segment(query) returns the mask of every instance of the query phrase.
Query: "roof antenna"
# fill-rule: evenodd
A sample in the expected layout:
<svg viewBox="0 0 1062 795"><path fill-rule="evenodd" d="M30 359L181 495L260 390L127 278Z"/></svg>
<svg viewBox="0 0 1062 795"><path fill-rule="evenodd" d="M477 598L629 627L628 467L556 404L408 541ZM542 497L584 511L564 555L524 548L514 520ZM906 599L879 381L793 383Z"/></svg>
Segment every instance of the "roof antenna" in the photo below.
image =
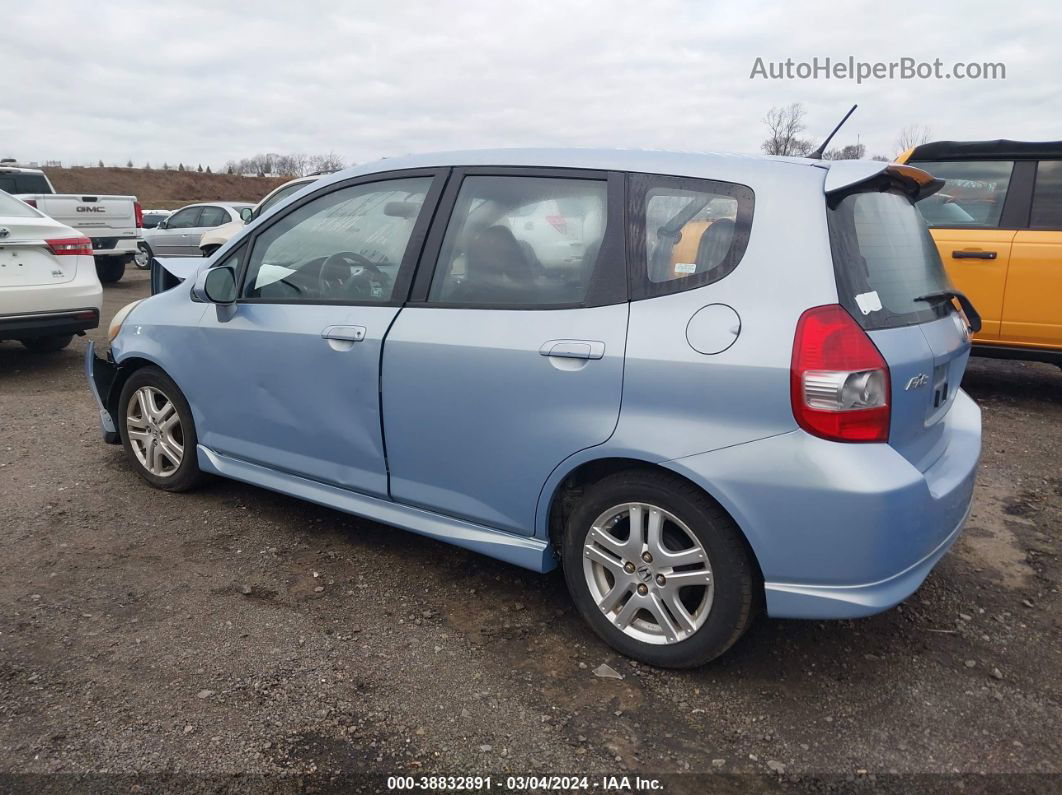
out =
<svg viewBox="0 0 1062 795"><path fill-rule="evenodd" d="M827 146L836 134L848 119L859 106L854 104L850 110L845 115L838 124L817 149L807 156L809 159L822 160Z"/></svg>

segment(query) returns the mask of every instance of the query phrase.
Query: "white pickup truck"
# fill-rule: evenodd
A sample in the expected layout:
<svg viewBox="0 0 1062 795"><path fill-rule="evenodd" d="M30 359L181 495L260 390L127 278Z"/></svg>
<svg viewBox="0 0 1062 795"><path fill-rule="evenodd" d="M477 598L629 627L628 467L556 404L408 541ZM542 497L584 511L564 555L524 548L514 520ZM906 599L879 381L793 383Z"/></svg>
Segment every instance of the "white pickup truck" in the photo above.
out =
<svg viewBox="0 0 1062 795"><path fill-rule="evenodd" d="M92 250L99 280L104 283L117 282L123 276L127 263L133 259L137 251L137 241L142 223L141 207L135 196L57 194L44 172L36 168L19 167L8 161L0 161L0 189L19 198L60 223L78 230L91 239Z"/></svg>

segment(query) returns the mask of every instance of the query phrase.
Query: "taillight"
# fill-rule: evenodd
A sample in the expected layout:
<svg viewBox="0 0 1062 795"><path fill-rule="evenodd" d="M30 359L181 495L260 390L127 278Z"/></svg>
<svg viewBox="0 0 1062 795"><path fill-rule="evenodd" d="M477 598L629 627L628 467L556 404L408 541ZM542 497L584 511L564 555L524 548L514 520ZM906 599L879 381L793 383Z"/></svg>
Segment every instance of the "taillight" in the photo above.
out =
<svg viewBox="0 0 1062 795"><path fill-rule="evenodd" d="M561 234L567 234L567 220L564 216L555 214L545 215L546 220Z"/></svg>
<svg viewBox="0 0 1062 795"><path fill-rule="evenodd" d="M825 305L806 310L798 320L791 365L791 399L795 419L804 430L826 439L848 442L883 442L888 440L890 424L890 376L887 364L869 336L840 305Z"/></svg>
<svg viewBox="0 0 1062 795"><path fill-rule="evenodd" d="M32 207L37 208L37 201L34 199L25 199L24 202L28 205Z"/></svg>
<svg viewBox="0 0 1062 795"><path fill-rule="evenodd" d="M85 237L70 237L72 238L52 239L45 241L52 253L57 256L80 255L92 256L92 245L90 240Z"/></svg>
<svg viewBox="0 0 1062 795"><path fill-rule="evenodd" d="M134 203L135 221L135 228L143 228L143 213L142 206L139 201Z"/></svg>

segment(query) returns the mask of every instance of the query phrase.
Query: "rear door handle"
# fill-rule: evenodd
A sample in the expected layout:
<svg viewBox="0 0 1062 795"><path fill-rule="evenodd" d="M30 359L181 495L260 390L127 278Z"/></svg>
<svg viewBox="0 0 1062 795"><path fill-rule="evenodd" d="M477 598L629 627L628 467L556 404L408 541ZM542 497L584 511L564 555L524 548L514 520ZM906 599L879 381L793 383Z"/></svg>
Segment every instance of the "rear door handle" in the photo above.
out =
<svg viewBox="0 0 1062 795"><path fill-rule="evenodd" d="M956 250L952 252L953 259L978 259L993 260L997 258L997 251L969 250Z"/></svg>
<svg viewBox="0 0 1062 795"><path fill-rule="evenodd" d="M603 358L605 347L604 342L587 340L566 340L553 340L543 343L540 349L540 354L549 357L584 359L599 359Z"/></svg>
<svg viewBox="0 0 1062 795"><path fill-rule="evenodd" d="M339 341L358 342L364 340L366 333L366 328L363 326L341 325L326 327L321 333L322 339Z"/></svg>

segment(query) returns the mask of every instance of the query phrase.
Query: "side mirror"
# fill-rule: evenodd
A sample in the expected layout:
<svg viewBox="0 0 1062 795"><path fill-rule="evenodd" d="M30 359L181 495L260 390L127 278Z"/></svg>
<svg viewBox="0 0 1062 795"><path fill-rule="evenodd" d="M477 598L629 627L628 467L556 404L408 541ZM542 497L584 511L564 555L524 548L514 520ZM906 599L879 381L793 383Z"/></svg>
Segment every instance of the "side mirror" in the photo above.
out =
<svg viewBox="0 0 1062 795"><path fill-rule="evenodd" d="M168 217L167 219L163 219L157 224L156 229L164 229L168 228Z"/></svg>
<svg viewBox="0 0 1062 795"><path fill-rule="evenodd" d="M227 266L220 267L210 268L198 272L192 290L192 294L197 300L218 304L228 305L235 302L237 295L235 270Z"/></svg>
<svg viewBox="0 0 1062 795"><path fill-rule="evenodd" d="M245 207L240 210L240 216L245 224L250 222L254 217L254 209Z"/></svg>

